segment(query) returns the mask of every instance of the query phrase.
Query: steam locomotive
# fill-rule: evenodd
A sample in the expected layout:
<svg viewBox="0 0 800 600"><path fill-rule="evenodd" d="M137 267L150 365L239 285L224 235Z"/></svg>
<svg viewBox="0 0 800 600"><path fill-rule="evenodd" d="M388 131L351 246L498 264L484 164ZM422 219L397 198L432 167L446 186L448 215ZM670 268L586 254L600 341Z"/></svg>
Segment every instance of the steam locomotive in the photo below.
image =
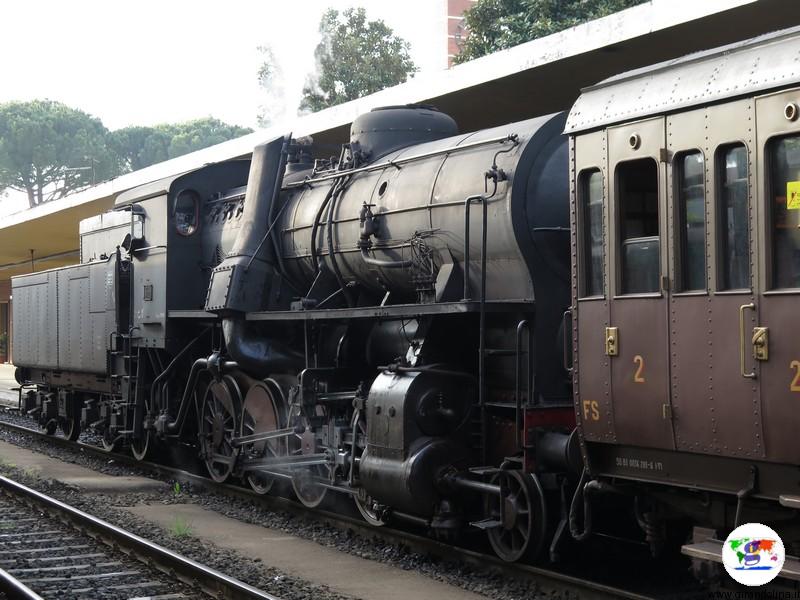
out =
<svg viewBox="0 0 800 600"><path fill-rule="evenodd" d="M364 519L377 527L390 519L421 526L448 538L467 528L484 530L496 554L509 562L555 554L564 539L589 537L596 497L607 494L628 499L651 547L658 552L671 525L688 520L696 526L684 553L709 558L709 543L744 519L770 522L789 543L800 539L795 510L800 506L799 451L794 443L798 328L791 316L800 284L800 204L789 192L800 177L799 77L791 65L800 47L799 30L790 30L612 78L584 91L570 111L461 135L453 119L427 105L385 107L357 117L338 156L323 159L311 140L281 136L255 148L251 160L211 165L122 193L111 212L81 222L81 264L13 278L14 345L23 408L51 433L59 427L73 440L87 427L100 433L108 450L124 445L140 460L175 442L194 443L213 480L240 479L262 494L285 481L305 506L318 507L329 494L351 497Z"/></svg>

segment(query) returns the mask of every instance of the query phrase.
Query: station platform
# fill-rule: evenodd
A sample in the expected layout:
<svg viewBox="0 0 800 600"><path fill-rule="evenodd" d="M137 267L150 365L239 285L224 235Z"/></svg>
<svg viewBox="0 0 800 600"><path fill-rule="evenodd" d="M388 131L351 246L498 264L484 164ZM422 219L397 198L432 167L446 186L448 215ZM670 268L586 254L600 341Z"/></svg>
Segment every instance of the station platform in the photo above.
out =
<svg viewBox="0 0 800 600"><path fill-rule="evenodd" d="M16 406L18 401L18 394L15 388L19 386L14 378L15 366L12 364L0 364L0 405L9 406L11 405Z"/></svg>

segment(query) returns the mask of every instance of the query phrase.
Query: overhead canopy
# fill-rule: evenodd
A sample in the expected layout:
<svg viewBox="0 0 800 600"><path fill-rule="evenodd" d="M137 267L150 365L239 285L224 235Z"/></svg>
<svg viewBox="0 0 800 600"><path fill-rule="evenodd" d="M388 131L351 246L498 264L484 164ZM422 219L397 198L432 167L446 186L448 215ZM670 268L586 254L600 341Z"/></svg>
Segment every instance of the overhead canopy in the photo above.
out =
<svg viewBox="0 0 800 600"><path fill-rule="evenodd" d="M432 103L455 118L463 132L569 109L583 88L616 74L787 27L800 23L800 3L779 0L653 0L637 7L443 71L420 74L406 83L327 110L277 124L273 127L131 173L73 195L2 219L0 226L0 280L30 270L30 249L34 249L37 270L77 261L79 220L111 208L115 196L129 189L198 168L206 164L248 156L255 145L290 131L296 136L312 135L317 143L334 145L347 142L349 125L357 115L379 106L412 103Z"/></svg>

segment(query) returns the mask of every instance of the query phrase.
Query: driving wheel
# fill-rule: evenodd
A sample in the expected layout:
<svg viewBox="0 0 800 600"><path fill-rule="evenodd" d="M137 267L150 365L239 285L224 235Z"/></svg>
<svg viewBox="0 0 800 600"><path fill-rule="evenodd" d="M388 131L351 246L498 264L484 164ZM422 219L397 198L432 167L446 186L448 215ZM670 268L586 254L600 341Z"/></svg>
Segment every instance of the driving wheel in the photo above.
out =
<svg viewBox="0 0 800 600"><path fill-rule="evenodd" d="M327 491L325 486L320 484L321 481L330 481L330 467L326 464L313 464L293 467L292 486L296 496L305 507L314 508L319 506L325 498ZM296 432L289 439L289 451L292 456L310 455L319 453L314 433L305 416L300 415L292 421Z"/></svg>
<svg viewBox="0 0 800 600"><path fill-rule="evenodd" d="M241 417L240 433L241 437L257 434L270 432L282 428L285 421L285 412L286 401L280 385L274 379L268 379L256 383L248 389L244 402ZM287 455L287 441L285 437L246 444L242 446L241 451L246 460L256 460L273 458ZM256 470L246 471L246 479L251 488L259 494L266 494L271 490L275 482L275 478L265 473Z"/></svg>
<svg viewBox="0 0 800 600"><path fill-rule="evenodd" d="M200 437L202 456L209 474L214 481L220 483L225 481L233 471L239 451L232 443L240 418L242 399L239 387L233 377L226 375L220 380L214 380L208 386L203 401L200 420Z"/></svg>
<svg viewBox="0 0 800 600"><path fill-rule="evenodd" d="M142 436L138 439L132 439L130 444L131 452L136 460L140 461L144 461L150 451L154 436L151 429L142 430Z"/></svg>

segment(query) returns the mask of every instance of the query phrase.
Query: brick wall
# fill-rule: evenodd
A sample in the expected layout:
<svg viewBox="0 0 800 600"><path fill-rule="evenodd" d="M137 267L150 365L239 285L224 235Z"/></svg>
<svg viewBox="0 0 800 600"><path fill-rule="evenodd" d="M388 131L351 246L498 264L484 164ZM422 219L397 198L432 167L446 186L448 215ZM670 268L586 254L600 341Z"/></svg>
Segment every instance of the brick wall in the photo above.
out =
<svg viewBox="0 0 800 600"><path fill-rule="evenodd" d="M474 4L478 0L447 0L447 28L448 50L448 66L453 66L453 59L460 51L460 46L467 34L464 24L463 13Z"/></svg>

